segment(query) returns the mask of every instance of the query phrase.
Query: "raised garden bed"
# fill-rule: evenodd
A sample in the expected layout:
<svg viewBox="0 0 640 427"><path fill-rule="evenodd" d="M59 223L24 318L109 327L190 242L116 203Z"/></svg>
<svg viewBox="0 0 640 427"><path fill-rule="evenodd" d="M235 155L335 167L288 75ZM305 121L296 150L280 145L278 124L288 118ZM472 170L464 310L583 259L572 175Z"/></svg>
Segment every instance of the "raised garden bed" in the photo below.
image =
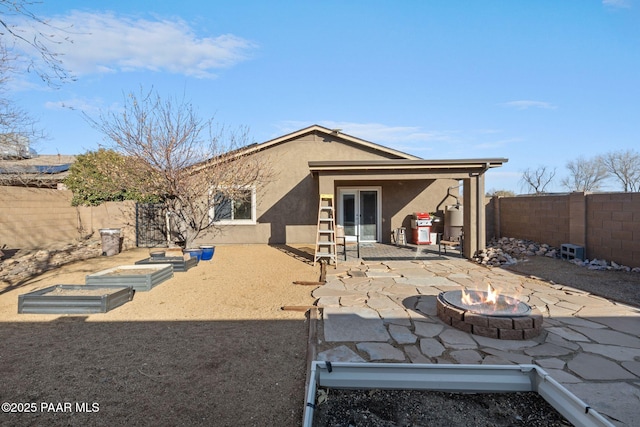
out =
<svg viewBox="0 0 640 427"><path fill-rule="evenodd" d="M134 290L130 287L104 285L88 287L83 285L56 285L18 296L18 313L43 314L80 314L105 313L133 299Z"/></svg>
<svg viewBox="0 0 640 427"><path fill-rule="evenodd" d="M145 265L123 265L100 271L86 276L86 285L91 286L115 285L124 286L130 286L136 291L148 291L163 282L173 277L173 265L164 263L163 264Z"/></svg>
<svg viewBox="0 0 640 427"><path fill-rule="evenodd" d="M303 427L314 427L314 414L317 406L324 404L321 389L370 390L369 395L376 390L422 390L464 394L475 393L536 393L574 426L613 427L604 417L575 396L536 365L470 365L379 363L355 363L337 362L333 363L314 361L311 366L307 388L307 398L304 413Z"/></svg>
<svg viewBox="0 0 640 427"><path fill-rule="evenodd" d="M135 262L136 265L147 265L168 264L172 264L174 272L184 272L198 264L197 258L190 258L186 259L183 257L155 257L151 257Z"/></svg>

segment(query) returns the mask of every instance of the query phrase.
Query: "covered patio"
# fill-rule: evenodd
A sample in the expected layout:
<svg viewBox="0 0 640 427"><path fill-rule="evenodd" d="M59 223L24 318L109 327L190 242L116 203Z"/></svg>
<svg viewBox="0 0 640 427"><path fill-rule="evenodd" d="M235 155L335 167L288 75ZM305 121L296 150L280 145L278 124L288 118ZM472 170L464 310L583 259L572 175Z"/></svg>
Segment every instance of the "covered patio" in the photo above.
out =
<svg viewBox="0 0 640 427"><path fill-rule="evenodd" d="M408 242L406 245L401 245L382 243L361 243L359 246L355 243L346 247L346 253L341 245L338 246L338 264L346 262L351 263L359 261L367 262L400 261L441 261L451 259L460 259L463 255L460 251L460 247L448 247L446 253L443 246L439 252L438 244L424 245L416 245Z"/></svg>
<svg viewBox="0 0 640 427"><path fill-rule="evenodd" d="M486 246L486 223L484 206L485 190L485 174L489 169L499 167L509 159L504 158L482 158L484 159L411 160L401 159L379 160L369 160L311 161L307 163L314 178L318 180L319 193L339 194L341 188L354 188L359 186L366 188L377 183L393 182L423 182L426 187L436 180L446 179L462 183L462 198L464 209L463 223L464 237L463 256L469 258ZM386 232L402 225L391 218L381 209ZM394 194L394 198L410 197L410 195ZM380 242L384 243L388 241L383 238ZM381 201L383 208L385 202Z"/></svg>

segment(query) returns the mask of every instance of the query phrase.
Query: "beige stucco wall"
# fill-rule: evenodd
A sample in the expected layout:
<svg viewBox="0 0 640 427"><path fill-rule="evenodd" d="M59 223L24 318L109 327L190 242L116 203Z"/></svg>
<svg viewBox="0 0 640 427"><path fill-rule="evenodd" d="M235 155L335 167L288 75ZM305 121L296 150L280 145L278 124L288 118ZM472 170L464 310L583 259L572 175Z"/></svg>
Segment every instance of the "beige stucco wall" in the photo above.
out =
<svg viewBox="0 0 640 427"><path fill-rule="evenodd" d="M71 207L71 192L48 189L0 186L0 247L33 249L61 243L72 243L88 236L99 238L99 228L121 228L124 239L123 244L124 248L135 246L135 205L131 202L109 203L96 207Z"/></svg>
<svg viewBox="0 0 640 427"><path fill-rule="evenodd" d="M385 153L373 151L342 140L337 136L308 134L297 139L289 141L252 155L260 156L261 160L270 162L275 170L276 178L257 192L257 225L239 225L222 227L217 234L209 233L200 236L195 243L264 243L277 244L286 243L307 244L315 242L316 232L319 188L317 177L313 177L309 170L308 161L353 160L375 160L397 158ZM356 181L338 181L333 190L337 196L337 186L382 186L383 226L382 237L384 241L389 241L391 230L400 226L411 227L406 218L415 210L434 210L445 196L447 187L456 181L449 180L433 181L421 180L406 181L388 180Z"/></svg>

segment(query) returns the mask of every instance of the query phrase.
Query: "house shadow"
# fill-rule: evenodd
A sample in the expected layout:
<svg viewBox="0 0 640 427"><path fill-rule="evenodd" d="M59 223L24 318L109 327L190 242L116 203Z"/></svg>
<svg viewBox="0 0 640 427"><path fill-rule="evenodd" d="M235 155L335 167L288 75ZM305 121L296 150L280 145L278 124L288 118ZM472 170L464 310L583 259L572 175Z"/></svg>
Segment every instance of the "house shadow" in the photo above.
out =
<svg viewBox="0 0 640 427"><path fill-rule="evenodd" d="M314 257L314 249L311 247L305 246L297 248L286 244L272 244L271 246L289 256L295 259L310 265L313 265Z"/></svg>
<svg viewBox="0 0 640 427"><path fill-rule="evenodd" d="M15 402L36 402L35 411L4 412L1 425L188 425L192 426L273 425L301 425L306 372L306 350L308 326L305 320L136 321L88 321L86 316L65 315L61 317L48 316L52 321L4 322L0 328L0 340L3 344L0 369L3 373L3 381L0 391L7 401ZM71 402L70 410L41 410L41 402ZM268 399L269 393L278 392L278 399Z"/></svg>

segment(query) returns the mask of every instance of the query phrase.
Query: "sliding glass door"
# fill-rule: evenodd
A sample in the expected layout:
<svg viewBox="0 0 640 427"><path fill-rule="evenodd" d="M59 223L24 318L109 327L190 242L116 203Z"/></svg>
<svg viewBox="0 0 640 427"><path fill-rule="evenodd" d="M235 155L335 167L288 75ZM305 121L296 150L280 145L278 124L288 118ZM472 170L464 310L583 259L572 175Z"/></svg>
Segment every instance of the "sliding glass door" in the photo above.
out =
<svg viewBox="0 0 640 427"><path fill-rule="evenodd" d="M339 210L338 223L344 226L345 234L347 240L355 241L358 235L361 242L377 242L380 238L380 214L381 210L380 197L380 189L377 187L362 187L364 188L344 189L339 189Z"/></svg>

